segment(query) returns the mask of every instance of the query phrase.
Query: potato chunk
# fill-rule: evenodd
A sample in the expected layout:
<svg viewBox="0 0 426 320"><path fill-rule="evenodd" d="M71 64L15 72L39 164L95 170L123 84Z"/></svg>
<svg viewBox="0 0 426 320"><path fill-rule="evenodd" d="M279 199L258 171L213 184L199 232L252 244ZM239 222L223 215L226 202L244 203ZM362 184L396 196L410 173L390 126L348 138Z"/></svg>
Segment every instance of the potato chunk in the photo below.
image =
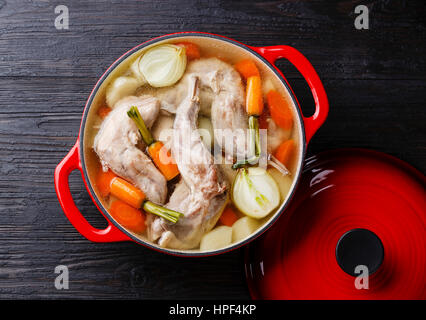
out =
<svg viewBox="0 0 426 320"><path fill-rule="evenodd" d="M232 227L232 242L234 243L239 241L245 238L255 232L261 224L260 221L247 216L242 218L241 218L234 223Z"/></svg>
<svg viewBox="0 0 426 320"><path fill-rule="evenodd" d="M291 176L287 175L284 175L276 169L274 168L270 168L269 170L268 168L268 173L272 176L278 185L280 192L282 200L285 200L289 191L290 191L292 185L292 181Z"/></svg>
<svg viewBox="0 0 426 320"><path fill-rule="evenodd" d="M200 246L200 251L206 251L211 250L220 249L227 246L231 244L232 236L232 228L225 226L220 226L215 228L211 231L203 236Z"/></svg>
<svg viewBox="0 0 426 320"><path fill-rule="evenodd" d="M116 102L125 97L134 94L137 88L141 85L139 81L135 78L127 76L122 76L115 79L113 83L107 88L106 97L106 101L109 107L113 108Z"/></svg>

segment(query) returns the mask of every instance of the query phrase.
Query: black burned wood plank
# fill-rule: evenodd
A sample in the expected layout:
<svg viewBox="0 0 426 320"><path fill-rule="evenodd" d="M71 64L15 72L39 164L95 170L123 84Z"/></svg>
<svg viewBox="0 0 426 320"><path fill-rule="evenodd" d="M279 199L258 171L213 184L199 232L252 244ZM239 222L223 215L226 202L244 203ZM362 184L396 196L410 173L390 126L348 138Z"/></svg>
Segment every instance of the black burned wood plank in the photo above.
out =
<svg viewBox="0 0 426 320"><path fill-rule="evenodd" d="M193 259L185 259L167 256L133 244L88 244L77 239L54 246L51 241L38 238L30 239L26 242L2 242L0 249L0 297L17 298L66 298L79 299L102 298L129 299L193 298L198 299L211 299L220 296L225 299L248 298L241 268L241 257L239 252L230 253L214 258L198 259L196 264ZM69 290L57 291L54 286L54 267L61 264L68 266L70 278Z"/></svg>
<svg viewBox="0 0 426 320"><path fill-rule="evenodd" d="M196 30L222 34L253 45L265 45L288 44L300 49L325 76L336 78L385 78L414 79L422 78L426 69L425 54L425 23L419 18L425 13L420 1L404 1L405 5L387 6L381 1L373 1L371 8L371 30L357 31L353 25L353 4L348 1L335 2L315 1L240 2L222 2L203 5L196 1L186 1L177 6L172 2L132 1L111 3L103 1L74 1L69 5L70 15L70 30L57 31L53 25L54 16L52 3L19 1L12 4L8 3L0 9L1 26L0 49L0 76L69 76L73 77L98 76L121 54L132 47L155 36L178 31Z"/></svg>

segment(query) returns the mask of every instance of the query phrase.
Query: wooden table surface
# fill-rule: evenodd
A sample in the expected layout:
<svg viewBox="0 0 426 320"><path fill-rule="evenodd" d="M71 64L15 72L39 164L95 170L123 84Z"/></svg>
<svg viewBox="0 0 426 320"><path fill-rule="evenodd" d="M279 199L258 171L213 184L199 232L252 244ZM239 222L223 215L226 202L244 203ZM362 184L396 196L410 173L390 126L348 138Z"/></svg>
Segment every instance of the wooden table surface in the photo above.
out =
<svg viewBox="0 0 426 320"><path fill-rule="evenodd" d="M224 35L254 46L284 44L295 47L309 59L323 81L330 101L330 117L310 143L308 155L339 147L366 147L392 154L410 163L422 171L426 170L425 90L426 86L426 33L424 1L304 1L300 0L247 2L217 1L60 1L0 0L0 298L99 298L128 299L151 298L249 298L242 261L243 249L210 258L191 259L168 256L132 243L96 244L84 239L65 218L56 197L53 180L54 169L75 142L85 101L98 78L111 63L124 52L140 43L156 36L179 31L205 31ZM78 172L73 172L70 182L75 201L87 219L96 227L106 226L105 222L89 198ZM313 100L305 82L288 62L280 61L278 65L290 82L307 115L313 110ZM369 5L370 30L357 30L354 26L354 6L361 3ZM58 265L68 265L70 284L69 290L56 290L54 286L54 268ZM59 3L69 7L69 30L56 30L54 26L54 9Z"/></svg>

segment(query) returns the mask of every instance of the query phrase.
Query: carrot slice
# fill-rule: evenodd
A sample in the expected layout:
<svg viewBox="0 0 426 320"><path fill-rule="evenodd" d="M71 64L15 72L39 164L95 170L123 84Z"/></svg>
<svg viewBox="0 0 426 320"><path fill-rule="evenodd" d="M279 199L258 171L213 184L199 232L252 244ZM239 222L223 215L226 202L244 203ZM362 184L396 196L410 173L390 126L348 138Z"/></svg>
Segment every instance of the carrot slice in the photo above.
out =
<svg viewBox="0 0 426 320"><path fill-rule="evenodd" d="M115 176L111 183L111 194L128 204L135 208L140 208L145 200L145 195L142 191L123 179Z"/></svg>
<svg viewBox="0 0 426 320"><path fill-rule="evenodd" d="M246 110L249 116L254 115L258 116L262 114L264 105L263 102L263 98L261 84L261 80L259 76L252 76L247 79L246 98Z"/></svg>
<svg viewBox="0 0 426 320"><path fill-rule="evenodd" d="M279 146L275 152L274 156L282 163L287 166L288 166L290 160L295 150L295 144L294 140L291 139L284 142Z"/></svg>
<svg viewBox="0 0 426 320"><path fill-rule="evenodd" d="M238 220L238 216L237 215L231 207L227 206L220 217L219 220L222 224L230 227Z"/></svg>
<svg viewBox="0 0 426 320"><path fill-rule="evenodd" d="M102 106L98 109L97 113L101 118L105 118L109 113L112 109L106 106Z"/></svg>
<svg viewBox="0 0 426 320"><path fill-rule="evenodd" d="M274 90L270 90L267 94L267 102L271 115L272 119L274 120L277 125L286 130L291 130L293 125L293 117L290 109L285 99L278 92Z"/></svg>
<svg viewBox="0 0 426 320"><path fill-rule="evenodd" d="M109 209L109 212L114 219L121 225L126 228L134 232L138 233L142 233L146 228L145 221L145 216L140 210L136 209L124 202L119 200L115 200L111 205Z"/></svg>
<svg viewBox="0 0 426 320"><path fill-rule="evenodd" d="M101 167L100 170L97 176L96 181L96 185L98 189L98 190L102 197L106 197L110 192L111 186L111 181L116 177L118 177L110 170L106 171L105 173Z"/></svg>
<svg viewBox="0 0 426 320"><path fill-rule="evenodd" d="M159 141L151 144L148 148L148 152L153 161L157 167L165 177L168 181L172 179L178 175L179 171L177 166L171 155L169 150L165 147L163 143Z"/></svg>
<svg viewBox="0 0 426 320"><path fill-rule="evenodd" d="M234 66L235 68L246 81L249 77L256 76L260 77L260 75L259 71L257 67L253 61L249 59L244 59L239 62Z"/></svg>
<svg viewBox="0 0 426 320"><path fill-rule="evenodd" d="M199 48L196 44L189 42L180 42L182 43L177 43L176 45L184 47L186 51L186 55L188 60L192 60L199 59L200 57L200 52Z"/></svg>

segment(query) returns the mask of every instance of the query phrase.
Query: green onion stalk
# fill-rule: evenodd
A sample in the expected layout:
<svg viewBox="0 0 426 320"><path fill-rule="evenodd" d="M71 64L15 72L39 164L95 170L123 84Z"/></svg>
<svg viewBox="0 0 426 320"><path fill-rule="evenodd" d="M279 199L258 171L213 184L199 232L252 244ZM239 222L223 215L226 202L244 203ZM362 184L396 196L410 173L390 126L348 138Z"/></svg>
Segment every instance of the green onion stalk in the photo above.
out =
<svg viewBox="0 0 426 320"><path fill-rule="evenodd" d="M145 201L143 205L143 208L145 211L161 217L173 223L176 223L183 214L179 212L169 209L154 203L150 201Z"/></svg>
<svg viewBox="0 0 426 320"><path fill-rule="evenodd" d="M254 165L258 163L260 156L261 152L260 141L259 127L258 116L254 115L252 115L251 117L250 115L248 122L249 126L250 138L250 145L255 148L254 149L254 154L252 157L245 159L237 161L232 167L233 169L237 169L243 166L248 165Z"/></svg>
<svg viewBox="0 0 426 320"><path fill-rule="evenodd" d="M145 201L143 205L143 209L147 212L154 214L163 218L175 224L183 214L179 212L169 209L154 203L150 201ZM138 110L135 106L132 106L126 114L134 121L138 128L143 140L146 144L148 146L155 142L150 132L145 124L143 119Z"/></svg>
<svg viewBox="0 0 426 320"><path fill-rule="evenodd" d="M154 143L154 140L150 132L145 124L143 119L138 109L134 106L133 105L127 113L128 116L134 121L138 128L144 142L145 142L148 147L153 143Z"/></svg>

